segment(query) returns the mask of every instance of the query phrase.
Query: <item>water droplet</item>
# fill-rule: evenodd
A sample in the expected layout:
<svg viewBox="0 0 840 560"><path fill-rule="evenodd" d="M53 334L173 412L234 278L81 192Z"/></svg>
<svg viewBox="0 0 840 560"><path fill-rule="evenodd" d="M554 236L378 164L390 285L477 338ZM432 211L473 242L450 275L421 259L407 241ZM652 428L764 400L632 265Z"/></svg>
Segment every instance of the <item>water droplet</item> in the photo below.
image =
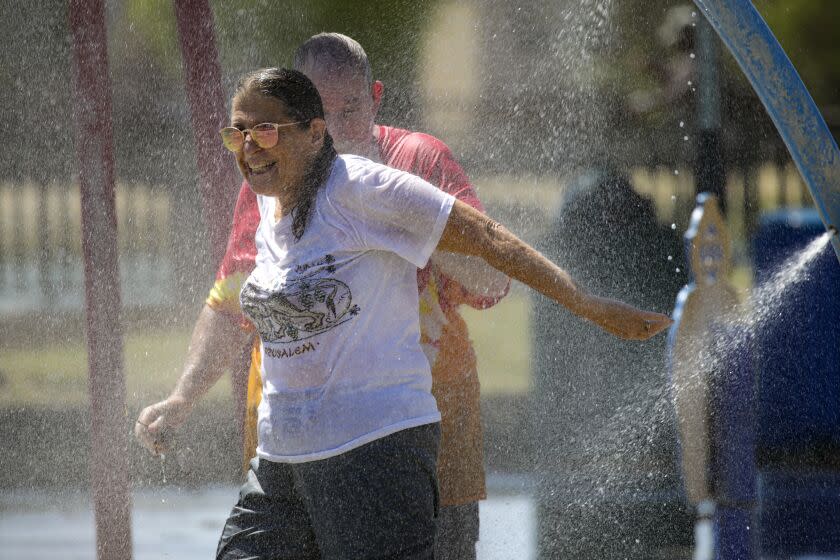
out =
<svg viewBox="0 0 840 560"><path fill-rule="evenodd" d="M695 53L690 53L690 55L689 55L691 59L695 59L696 57Z"/></svg>
<svg viewBox="0 0 840 560"><path fill-rule="evenodd" d="M682 129L685 125L684 121L680 121L679 125Z"/></svg>
<svg viewBox="0 0 840 560"><path fill-rule="evenodd" d="M687 80L687 85L692 86L693 84L693 83L690 79L688 82Z"/></svg>
<svg viewBox="0 0 840 560"><path fill-rule="evenodd" d="M676 201L677 198L676 195L672 195L671 198L672 201Z"/></svg>
<svg viewBox="0 0 840 560"><path fill-rule="evenodd" d="M680 170L676 169L672 172L674 172L674 175L679 175L679 171Z"/></svg>
<svg viewBox="0 0 840 560"><path fill-rule="evenodd" d="M683 138L684 141L688 141L689 140L689 136L687 135L686 134Z"/></svg>
<svg viewBox="0 0 840 560"><path fill-rule="evenodd" d="M697 14L694 10L691 15L693 16L691 17L696 17L697 15Z"/></svg>
<svg viewBox="0 0 840 560"><path fill-rule="evenodd" d="M676 268L675 271L676 273L680 273L681 269L680 271L680 268Z"/></svg>
<svg viewBox="0 0 840 560"><path fill-rule="evenodd" d="M676 229L676 224L674 223L671 224L671 229L674 230Z"/></svg>
<svg viewBox="0 0 840 560"><path fill-rule="evenodd" d="M668 261L672 261L673 260L673 256L672 255L668 255L667 259Z"/></svg>
<svg viewBox="0 0 840 560"><path fill-rule="evenodd" d="M166 503L166 500L162 498L161 501L161 503Z"/></svg>

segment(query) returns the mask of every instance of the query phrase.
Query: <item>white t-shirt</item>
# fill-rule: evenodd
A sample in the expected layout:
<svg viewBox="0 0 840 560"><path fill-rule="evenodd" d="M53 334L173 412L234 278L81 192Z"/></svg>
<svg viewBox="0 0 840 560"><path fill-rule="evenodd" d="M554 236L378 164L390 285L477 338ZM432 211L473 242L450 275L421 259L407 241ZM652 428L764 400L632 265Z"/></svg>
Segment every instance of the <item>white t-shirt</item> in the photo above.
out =
<svg viewBox="0 0 840 560"><path fill-rule="evenodd" d="M326 185L319 190L305 234L296 242L291 231L292 215L274 222L275 198L258 196L261 221L256 234L256 267L244 284L240 297L243 311L255 325L262 339L262 398L258 413L258 457L280 462L303 462L331 457L397 431L441 420L431 389L430 366L421 348L418 310L417 269L424 267L439 241L455 199L416 176L355 156L338 156Z"/></svg>

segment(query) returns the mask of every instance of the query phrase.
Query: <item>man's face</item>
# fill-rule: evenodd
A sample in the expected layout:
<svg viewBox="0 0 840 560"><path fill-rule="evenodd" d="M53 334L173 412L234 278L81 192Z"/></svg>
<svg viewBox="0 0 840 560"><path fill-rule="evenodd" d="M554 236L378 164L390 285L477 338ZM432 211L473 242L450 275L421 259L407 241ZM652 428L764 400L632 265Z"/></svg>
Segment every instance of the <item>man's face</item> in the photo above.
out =
<svg viewBox="0 0 840 560"><path fill-rule="evenodd" d="M341 153L368 155L374 138L373 128L381 97L381 83L375 82L371 87L362 75L352 72L328 73L324 71L311 70L306 73L318 90L322 100L328 130L334 141L336 150Z"/></svg>

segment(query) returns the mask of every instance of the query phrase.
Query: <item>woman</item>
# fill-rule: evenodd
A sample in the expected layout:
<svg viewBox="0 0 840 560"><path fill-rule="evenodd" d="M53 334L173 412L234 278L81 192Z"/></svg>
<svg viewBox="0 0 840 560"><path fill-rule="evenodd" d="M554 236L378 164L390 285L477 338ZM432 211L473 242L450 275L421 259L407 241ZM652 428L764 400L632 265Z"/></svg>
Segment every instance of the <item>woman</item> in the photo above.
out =
<svg viewBox="0 0 840 560"><path fill-rule="evenodd" d="M284 69L264 69L242 78L232 101L231 126L221 131L225 146L235 154L239 168L259 199L261 221L256 237L258 252L256 267L241 291L242 308L261 334L263 359L263 396L258 419L259 445L246 482L225 527L216 556L222 558L432 558L436 496L435 464L440 418L431 390L430 368L420 346L416 273L436 250L474 255L568 307L571 311L624 338L646 339L671 324L665 315L644 312L615 301L584 294L565 273L490 219L418 178L355 156L337 156L326 128L321 102L315 87L302 73ZM155 425L164 414L186 418L193 404L215 380L181 379L171 397L142 413L136 429L138 437L153 451L161 444Z"/></svg>

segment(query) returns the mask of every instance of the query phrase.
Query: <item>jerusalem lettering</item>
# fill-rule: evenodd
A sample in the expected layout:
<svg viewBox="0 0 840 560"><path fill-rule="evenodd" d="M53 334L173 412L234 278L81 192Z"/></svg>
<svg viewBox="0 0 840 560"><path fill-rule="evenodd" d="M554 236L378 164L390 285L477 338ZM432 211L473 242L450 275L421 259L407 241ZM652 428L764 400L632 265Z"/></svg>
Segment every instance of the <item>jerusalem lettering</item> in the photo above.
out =
<svg viewBox="0 0 840 560"><path fill-rule="evenodd" d="M279 349L264 347L265 355L272 358L292 358L307 352L315 350L315 344L310 342L293 348L287 348Z"/></svg>

